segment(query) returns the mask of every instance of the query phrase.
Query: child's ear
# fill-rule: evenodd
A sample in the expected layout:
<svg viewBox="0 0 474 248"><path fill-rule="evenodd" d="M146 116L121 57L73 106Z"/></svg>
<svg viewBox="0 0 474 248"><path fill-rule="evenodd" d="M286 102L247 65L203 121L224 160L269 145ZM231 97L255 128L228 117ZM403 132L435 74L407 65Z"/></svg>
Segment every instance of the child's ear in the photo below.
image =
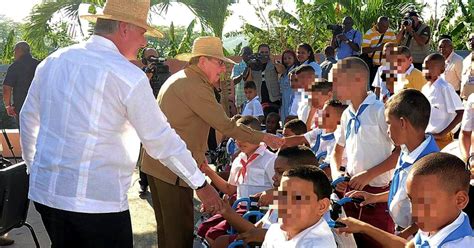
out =
<svg viewBox="0 0 474 248"><path fill-rule="evenodd" d="M469 196L467 192L462 190L460 191L458 191L455 196L456 204L457 208L461 210L463 210L467 205L469 201Z"/></svg>
<svg viewBox="0 0 474 248"><path fill-rule="evenodd" d="M329 210L330 206L330 200L329 198L325 198L320 200L319 201L319 208L318 210L322 217L322 215L323 215Z"/></svg>

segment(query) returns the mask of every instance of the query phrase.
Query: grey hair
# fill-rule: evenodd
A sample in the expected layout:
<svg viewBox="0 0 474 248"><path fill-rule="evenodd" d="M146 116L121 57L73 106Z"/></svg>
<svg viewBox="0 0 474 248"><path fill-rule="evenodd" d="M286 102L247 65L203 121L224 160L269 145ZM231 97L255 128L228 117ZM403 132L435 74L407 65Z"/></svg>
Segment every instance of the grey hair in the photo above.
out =
<svg viewBox="0 0 474 248"><path fill-rule="evenodd" d="M104 19L98 18L94 30L94 34L99 35L107 35L115 33L118 29L119 25L119 21L114 20Z"/></svg>
<svg viewBox="0 0 474 248"><path fill-rule="evenodd" d="M14 49L16 50L17 49L21 50L24 54L30 54L30 45L25 41L21 41L17 43L16 44Z"/></svg>

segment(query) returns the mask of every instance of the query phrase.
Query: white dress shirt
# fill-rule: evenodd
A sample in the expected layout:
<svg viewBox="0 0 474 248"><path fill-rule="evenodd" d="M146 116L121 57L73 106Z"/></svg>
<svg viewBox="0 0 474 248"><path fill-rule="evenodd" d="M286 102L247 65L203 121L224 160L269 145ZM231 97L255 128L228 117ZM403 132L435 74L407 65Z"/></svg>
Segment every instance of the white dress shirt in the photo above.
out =
<svg viewBox="0 0 474 248"><path fill-rule="evenodd" d="M346 170L349 175L353 176L361 172L366 171L381 163L391 155L393 147L387 132L388 127L385 121L384 110L384 104L376 99L375 93L370 92L361 105L365 104L369 105L362 114L358 117L360 121L360 127L357 134L355 133L354 122L352 122L350 135L347 140L345 136L348 124L351 117L349 111L356 113L351 103L344 111L341 117L341 135L338 137L337 144L344 147L347 154L347 166ZM383 187L388 185L392 177L393 169L374 178L368 185L375 187Z"/></svg>
<svg viewBox="0 0 474 248"><path fill-rule="evenodd" d="M452 85L456 92L460 90L463 64L463 58L459 55L452 51L452 52L448 57L445 62L446 66L445 68L445 72L441 75L445 81L446 81Z"/></svg>
<svg viewBox="0 0 474 248"><path fill-rule="evenodd" d="M259 155L247 165L246 174L244 178L241 171L243 166L241 160L247 161L249 159L245 153L241 152L234 160L231 166L230 174L228 179L228 183L237 187L237 199L245 197L273 188L273 182L272 178L274 175L274 162L277 155L269 151L265 145L261 145L254 153Z"/></svg>
<svg viewBox="0 0 474 248"><path fill-rule="evenodd" d="M138 156L141 140L148 153L154 158L159 160L193 188L203 185L205 179L184 143L171 127L156 103L147 77L140 69L128 61L119 51L113 42L103 37L94 35L88 41L59 50L48 57L39 65L21 113L21 142L24 159L29 169L30 175L29 198L34 201L50 207L69 211L87 213L99 213L120 212L128 209L127 193Z"/></svg>
<svg viewBox="0 0 474 248"><path fill-rule="evenodd" d="M429 101L431 105L431 111L429 123L426 130L427 133L432 133L436 134L441 132L453 121L456 116L456 111L464 109L462 102L460 98L456 93L453 87L442 78L440 76L433 84L427 83L422 87L422 92Z"/></svg>
<svg viewBox="0 0 474 248"><path fill-rule="evenodd" d="M251 100L246 102L244 106L244 108L242 112L242 115L247 116L245 115L252 116L253 116L257 118L264 115L263 109L258 96L256 96Z"/></svg>
<svg viewBox="0 0 474 248"><path fill-rule="evenodd" d="M390 67L386 65L382 65L378 67L377 71L372 84L373 87L380 88L379 100L383 102L384 96L386 96L390 94L390 93L386 85L386 83L381 77L384 72L385 71L389 71Z"/></svg>
<svg viewBox="0 0 474 248"><path fill-rule="evenodd" d="M299 120L302 120L305 124L307 120L311 109L311 100L309 97L310 93L306 92L302 89L298 89L298 90L299 91L295 92L295 96L291 107L290 114L290 115L295 116L297 116Z"/></svg>
<svg viewBox="0 0 474 248"><path fill-rule="evenodd" d="M465 108L462 121L461 130L469 132L472 132L474 129L474 94L471 94L468 99L465 103Z"/></svg>
<svg viewBox="0 0 474 248"><path fill-rule="evenodd" d="M466 236L460 239L445 243L440 247L439 245L445 240L447 236L457 229L458 227L462 225L466 218L468 218L467 213L461 212L459 216L453 222L446 226L436 233L430 237L428 232L424 232L420 230L418 232L420 235L422 242L426 241L429 243L429 247L444 248L463 248L474 247L474 235Z"/></svg>
<svg viewBox="0 0 474 248"><path fill-rule="evenodd" d="M288 240L286 232L281 229L280 224L272 224L268 230L266 234L265 239L263 243L262 248L311 248L316 247L333 248L337 247L333 234L329 226L325 220L322 217L317 223L310 227L302 231L292 238L293 239Z"/></svg>
<svg viewBox="0 0 474 248"><path fill-rule="evenodd" d="M404 228L405 228L412 224L411 204L410 200L407 195L406 182L409 173L413 165L420 156L420 155L425 149L433 138L431 135L428 135L424 141L417 148L411 152L409 152L405 145L401 145L402 153L400 159L404 162L410 163L412 165L408 167L401 170L399 174L399 179L398 188L392 199L391 203L389 207L389 212L395 224ZM399 164L400 160L396 163Z"/></svg>

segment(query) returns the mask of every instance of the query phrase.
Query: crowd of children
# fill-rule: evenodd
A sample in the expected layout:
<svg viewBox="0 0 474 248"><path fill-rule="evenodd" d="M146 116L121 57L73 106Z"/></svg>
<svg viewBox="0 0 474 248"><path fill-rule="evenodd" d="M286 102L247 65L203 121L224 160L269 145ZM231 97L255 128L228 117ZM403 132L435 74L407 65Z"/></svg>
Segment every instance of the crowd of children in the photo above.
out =
<svg viewBox="0 0 474 248"><path fill-rule="evenodd" d="M265 132L284 135L285 145L276 152L266 147L235 141L239 149L232 163L228 180L222 178L206 164L201 168L218 190L226 195L217 214L200 225L199 232L213 247L226 247L237 240L263 247L347 247L341 240L343 234L352 233L358 247L474 247L472 205L469 201L473 173L469 165L474 149L472 135L474 124L474 95L470 96L464 105L452 86L441 77L445 66L444 56L437 54L426 56L423 73L413 67L409 49L388 42L384 47L384 64L379 68L373 83L376 93L368 91L370 72L364 61L355 57L344 58L333 65L328 81L319 79L312 61L287 71L294 94L291 109L285 119L273 112L264 117L253 82L246 82L244 87L247 100L237 122L255 129L261 129L260 123L265 123ZM238 198L249 198L255 201L264 213L262 218L253 223L244 217L252 207L242 203L234 210L231 203ZM459 147L460 158L439 151L453 141L453 135L460 124ZM335 199L350 199L350 203L344 205L346 217L331 219ZM232 227L235 233L229 234L227 230ZM302 55L308 49L301 46ZM299 50L298 59L303 58ZM284 124L280 131L280 122Z"/></svg>

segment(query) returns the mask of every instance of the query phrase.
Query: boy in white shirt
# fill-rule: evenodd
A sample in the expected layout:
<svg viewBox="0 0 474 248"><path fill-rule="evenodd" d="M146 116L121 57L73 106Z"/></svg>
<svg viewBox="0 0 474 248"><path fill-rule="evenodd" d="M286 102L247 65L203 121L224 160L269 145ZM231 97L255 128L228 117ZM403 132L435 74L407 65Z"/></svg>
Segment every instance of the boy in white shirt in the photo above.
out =
<svg viewBox="0 0 474 248"><path fill-rule="evenodd" d="M262 248L278 248L315 247L336 248L337 246L332 232L327 222L324 220L323 215L328 211L330 204L330 200L331 188L329 180L324 172L315 166L308 165L295 168L285 172L278 192L277 204L279 220L279 224L272 224L266 234Z"/></svg>
<svg viewBox="0 0 474 248"><path fill-rule="evenodd" d="M453 155L445 153L432 153L418 160L413 166L410 172L406 183L408 195L410 199L412 208L412 218L420 229L413 239L409 241L352 218L341 219L347 226L338 230L339 232L366 233L373 237L380 243L387 247L446 248L455 248L474 247L474 233L467 214L463 210L467 206L469 199L468 193L469 189L470 172L462 160Z"/></svg>
<svg viewBox="0 0 474 248"><path fill-rule="evenodd" d="M403 90L388 100L386 106L385 117L389 127L389 133L390 137L395 144L401 146L402 150L391 183L389 191L377 194L373 194L362 191L353 191L346 194L346 196L351 197L363 198L364 200L360 205L361 207L370 204L382 202L388 202L390 214L397 227L395 233L400 233L401 237L407 238L417 232L417 227L413 223L411 216L411 207L406 188L406 180L414 162L430 153L439 152L439 149L434 139L431 135L425 135L425 130L429 122L431 105L423 94L417 90L411 89L407 90Z"/></svg>
<svg viewBox="0 0 474 248"><path fill-rule="evenodd" d="M289 118L297 118L301 120L306 123L308 118L311 107L310 94L311 86L316 80L314 69L309 65L302 65L294 69L294 73L291 78L292 82L292 87L295 93L290 111L290 115Z"/></svg>
<svg viewBox="0 0 474 248"><path fill-rule="evenodd" d="M464 109L460 97L456 93L453 87L440 76L445 71L445 59L441 54L433 53L425 58L423 73L428 82L423 87L421 91L428 99L431 105L431 114L429 123L426 132L433 134L440 149L442 149L447 145L453 141L453 135L451 131L455 128L457 124L461 122Z"/></svg>
<svg viewBox="0 0 474 248"><path fill-rule="evenodd" d="M274 168L273 167L276 155L269 151L265 145L256 145L238 140L235 141L241 152L232 163L230 174L229 178L227 182L221 177L211 168L206 164L202 165L200 169L207 175L218 190L230 196L236 194L238 199L244 197L249 197L250 195L264 191L273 187ZM205 237L211 243L219 236L225 234L228 226L224 219L221 215L217 214L202 223L197 232L201 237ZM237 120L237 124L245 125L256 130L260 127L260 123L254 116L243 116Z"/></svg>
<svg viewBox="0 0 474 248"><path fill-rule="evenodd" d="M336 144L331 161L333 179L343 175L350 177L350 181L338 184L336 190L340 195L351 190L363 190L375 194L387 191L397 159L400 153L399 146L394 149L391 141L387 133L388 126L385 120L383 103L377 100L374 93L367 93L366 89L369 78L369 70L365 62L358 58L351 57L338 62L332 70L335 95L343 102L347 102L349 106L343 113L341 119L341 135ZM389 232L393 231L394 225L390 216L386 211L388 207L386 203L378 203L372 208L359 208L352 204L343 205L348 216L356 217ZM372 247L376 245L370 237L355 235L356 240L359 247ZM340 172L344 150L347 155L347 166L344 172Z"/></svg>
<svg viewBox="0 0 474 248"><path fill-rule="evenodd" d="M257 90L256 85L253 81L248 81L244 83L244 92L247 99L247 100L244 104L243 110L242 112L242 116L253 116L259 120L261 122L263 121L264 115L263 109L258 96L257 94ZM259 130L261 129L256 129Z"/></svg>
<svg viewBox="0 0 474 248"><path fill-rule="evenodd" d="M255 224L245 220L228 205L223 204L222 208L218 211L239 234L240 235L224 235L217 238L213 246L217 248L226 248L234 239L243 240L247 243L253 242L262 243L268 228L271 224L278 223L278 212L276 209L270 208L262 218L262 219ZM316 165L317 163L313 153L308 147L301 146L282 149L278 152L274 165L273 187L277 189L280 185L280 183L283 173L288 170L299 166L311 164ZM273 202L273 191L266 193L270 195Z"/></svg>
<svg viewBox="0 0 474 248"><path fill-rule="evenodd" d="M460 143L460 147L462 159L466 161L468 157L474 155L474 143L473 145L474 139L473 133L474 127L474 94L471 94L468 99L465 103L465 108L461 128L459 139Z"/></svg>

